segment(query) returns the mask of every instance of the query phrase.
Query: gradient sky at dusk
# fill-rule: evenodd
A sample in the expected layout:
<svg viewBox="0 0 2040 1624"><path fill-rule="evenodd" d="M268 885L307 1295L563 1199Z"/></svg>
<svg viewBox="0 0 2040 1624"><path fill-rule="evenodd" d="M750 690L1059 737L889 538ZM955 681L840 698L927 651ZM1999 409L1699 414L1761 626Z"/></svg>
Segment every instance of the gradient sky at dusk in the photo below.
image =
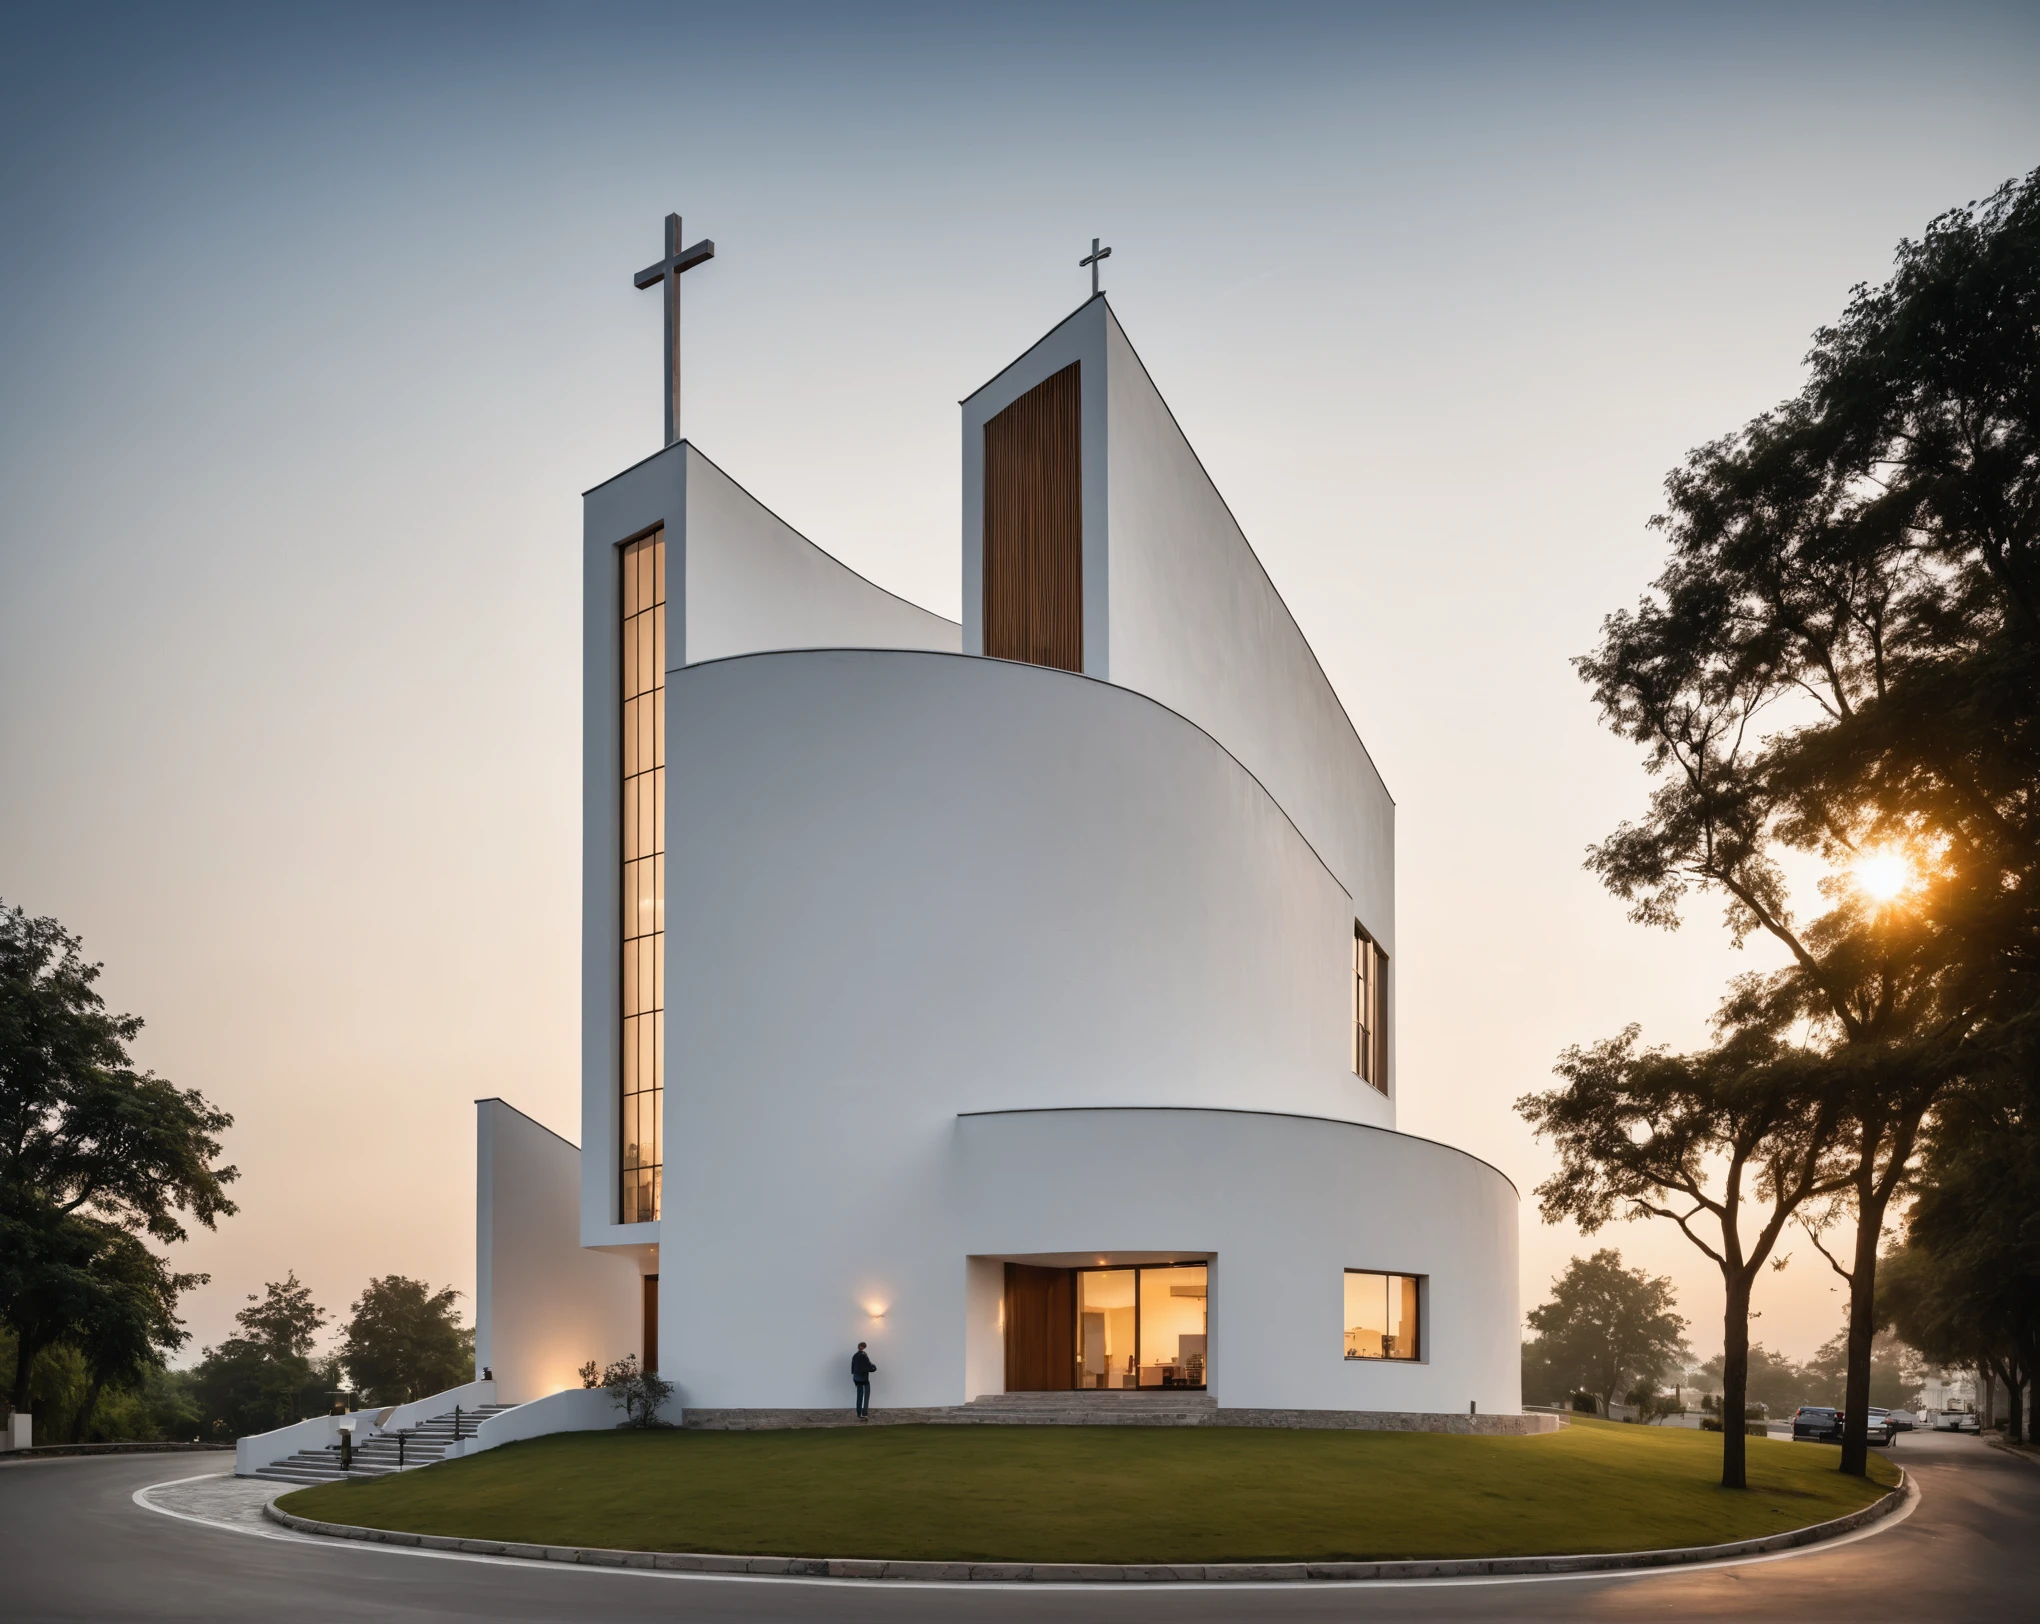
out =
<svg viewBox="0 0 2040 1624"><path fill-rule="evenodd" d="M496 1094L578 1138L579 492L658 447L659 301L630 287L675 207L719 255L688 278L687 433L771 508L875 581L953 617L958 613L958 402L1089 292L1076 258L1100 234L1113 306L1338 687L1398 802L1400 1125L1490 1158L1529 1194L1550 1163L1509 1108L1564 1048L1640 1021L1652 1040L1695 1043L1728 975L1769 959L1731 952L1712 904L1671 937L1632 926L1579 861L1647 792L1634 751L1603 733L1568 662L1656 571L1651 517L1668 467L1795 389L1810 333L1932 216L2040 163L2040 8L2020 6L1397 7L659 7L8 7L0 27L0 895L83 933L114 1004L147 1017L140 1057L231 1110L242 1214L182 1251L214 1280L187 1303L195 1347L223 1336L243 1294L293 1267L333 1309L387 1271L473 1286L473 1098ZM1805 1243L1760 1289L1758 1339L1802 1357L1839 1326L1842 1296ZM1720 1337L1711 1270L1674 1232L1621 1224L1599 1242L1676 1276L1703 1355ZM1525 1306L1580 1245L1524 1207Z"/></svg>

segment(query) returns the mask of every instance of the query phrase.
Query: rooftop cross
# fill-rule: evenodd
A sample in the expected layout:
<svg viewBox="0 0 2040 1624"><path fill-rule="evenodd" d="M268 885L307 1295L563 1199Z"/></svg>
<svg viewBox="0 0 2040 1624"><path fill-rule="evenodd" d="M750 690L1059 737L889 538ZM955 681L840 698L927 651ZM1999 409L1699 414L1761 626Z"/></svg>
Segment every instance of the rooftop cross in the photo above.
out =
<svg viewBox="0 0 2040 1624"><path fill-rule="evenodd" d="M1092 243L1092 253L1077 262L1082 266L1088 266L1092 273L1092 296L1096 297L1100 293L1099 278L1099 263L1104 257L1109 257L1112 251L1110 247L1101 248L1099 239L1094 237Z"/></svg>
<svg viewBox="0 0 2040 1624"><path fill-rule="evenodd" d="M664 282L665 336L665 395L666 399L665 444L672 445L680 438L681 416L681 320L680 277L685 271L713 257L716 247L708 238L683 249L681 216L670 213L666 218L666 257L635 274L635 287L642 289Z"/></svg>

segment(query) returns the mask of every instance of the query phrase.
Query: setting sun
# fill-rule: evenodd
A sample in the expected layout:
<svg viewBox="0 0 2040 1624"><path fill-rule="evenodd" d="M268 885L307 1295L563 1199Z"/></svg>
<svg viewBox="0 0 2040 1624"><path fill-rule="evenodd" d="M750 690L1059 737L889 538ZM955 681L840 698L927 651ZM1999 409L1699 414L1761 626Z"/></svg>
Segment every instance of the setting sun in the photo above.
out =
<svg viewBox="0 0 2040 1624"><path fill-rule="evenodd" d="M1910 865L1902 854L1888 851L1866 853L1853 867L1852 873L1856 886L1867 896L1878 902L1888 902L1910 887L1914 878Z"/></svg>

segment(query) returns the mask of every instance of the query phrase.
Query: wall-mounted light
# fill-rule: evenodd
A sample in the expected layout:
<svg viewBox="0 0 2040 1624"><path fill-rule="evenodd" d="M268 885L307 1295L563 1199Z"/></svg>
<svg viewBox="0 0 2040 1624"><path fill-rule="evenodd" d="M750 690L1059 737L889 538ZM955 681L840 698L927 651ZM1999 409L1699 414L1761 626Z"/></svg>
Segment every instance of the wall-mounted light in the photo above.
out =
<svg viewBox="0 0 2040 1624"><path fill-rule="evenodd" d="M888 1304L874 1302L865 1304L865 1309L868 1316L875 1320L883 1319L888 1311Z"/></svg>

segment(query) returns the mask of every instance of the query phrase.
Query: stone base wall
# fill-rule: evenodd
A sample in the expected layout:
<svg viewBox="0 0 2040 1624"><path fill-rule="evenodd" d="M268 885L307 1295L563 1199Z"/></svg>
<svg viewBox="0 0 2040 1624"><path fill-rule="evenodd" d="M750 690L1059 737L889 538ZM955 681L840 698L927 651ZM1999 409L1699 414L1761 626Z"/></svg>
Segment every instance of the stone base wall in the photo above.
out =
<svg viewBox="0 0 2040 1624"><path fill-rule="evenodd" d="M1083 1416L992 1410L968 1406L872 1409L867 1423L859 1423L853 1409L686 1409L681 1425L689 1429L731 1431L778 1430L876 1425L1200 1425L1298 1429L1423 1432L1487 1436L1519 1436L1556 1432L1566 1422L1555 1414L1461 1415L1454 1413L1389 1412L1215 1408L1193 1418L1165 1417L1130 1409L1124 1415L1113 1415L1105 1405Z"/></svg>
<svg viewBox="0 0 2040 1624"><path fill-rule="evenodd" d="M1210 1425L1299 1429L1421 1432L1489 1436L1522 1436L1555 1432L1565 1424L1562 1417L1548 1414L1468 1415L1449 1413L1252 1409L1220 1407Z"/></svg>

